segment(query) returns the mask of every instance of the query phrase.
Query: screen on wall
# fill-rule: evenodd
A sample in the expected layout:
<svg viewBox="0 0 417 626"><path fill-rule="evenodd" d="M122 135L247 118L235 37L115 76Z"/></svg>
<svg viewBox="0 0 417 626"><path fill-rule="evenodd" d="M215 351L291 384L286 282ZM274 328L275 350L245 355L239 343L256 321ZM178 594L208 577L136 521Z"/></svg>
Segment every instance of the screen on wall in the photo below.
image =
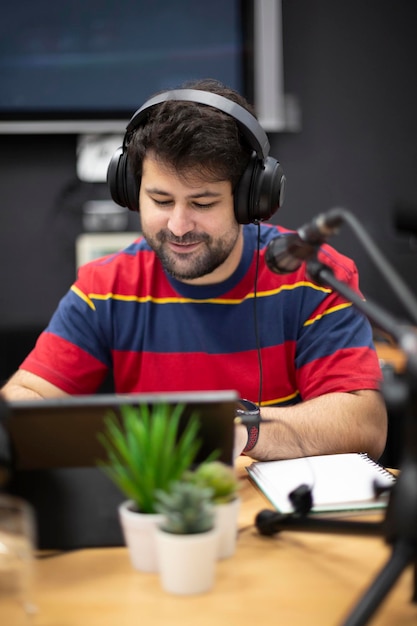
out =
<svg viewBox="0 0 417 626"><path fill-rule="evenodd" d="M190 0L66 0L16 0L2 16L0 23L0 121L28 120L127 119L153 92L175 87L187 80L205 77L215 78L240 91L244 89L242 6L240 0L210 0L206 2Z"/></svg>

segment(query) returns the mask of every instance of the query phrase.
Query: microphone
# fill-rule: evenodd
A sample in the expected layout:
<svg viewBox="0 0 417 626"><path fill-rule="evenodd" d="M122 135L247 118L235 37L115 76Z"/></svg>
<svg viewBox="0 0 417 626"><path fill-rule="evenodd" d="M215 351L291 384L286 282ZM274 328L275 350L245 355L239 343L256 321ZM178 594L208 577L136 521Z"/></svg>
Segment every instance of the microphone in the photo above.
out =
<svg viewBox="0 0 417 626"><path fill-rule="evenodd" d="M265 260L269 269L275 273L280 274L287 274L295 271L301 266L303 262L314 256L321 244L325 242L327 238L337 233L344 219L344 215L341 209L335 208L324 214L320 214L310 222L305 224L294 233L283 234L271 240L267 247L265 255Z"/></svg>

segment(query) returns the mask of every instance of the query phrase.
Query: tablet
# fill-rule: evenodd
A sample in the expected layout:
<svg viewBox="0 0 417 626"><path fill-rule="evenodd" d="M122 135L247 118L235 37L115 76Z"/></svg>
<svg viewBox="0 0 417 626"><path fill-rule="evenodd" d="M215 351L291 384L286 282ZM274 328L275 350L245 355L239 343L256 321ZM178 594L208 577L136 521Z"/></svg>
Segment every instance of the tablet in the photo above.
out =
<svg viewBox="0 0 417 626"><path fill-rule="evenodd" d="M106 460L105 451L97 436L103 429L105 417L111 412L120 415L121 406L146 404L150 407L156 403L181 404L185 406L180 423L182 428L193 413L197 413L200 425L199 436L202 443L196 461L200 462L216 449L219 453L219 460L233 466L234 424L238 395L235 391L203 392L152 394L101 394L90 396L69 396L64 398L35 401L15 401L7 403L7 415L4 423L11 439L14 460L12 478L7 488L9 492L24 498L33 506L36 520L39 549L54 549L63 550L87 547L122 545L123 540L116 507L126 498L97 465L99 459Z"/></svg>

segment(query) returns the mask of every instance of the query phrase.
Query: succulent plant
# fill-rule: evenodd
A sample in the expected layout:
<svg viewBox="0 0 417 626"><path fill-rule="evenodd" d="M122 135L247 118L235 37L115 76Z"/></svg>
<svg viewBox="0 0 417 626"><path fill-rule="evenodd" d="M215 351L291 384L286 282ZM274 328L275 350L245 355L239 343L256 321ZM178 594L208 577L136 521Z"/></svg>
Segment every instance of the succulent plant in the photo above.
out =
<svg viewBox="0 0 417 626"><path fill-rule="evenodd" d="M183 475L194 463L201 444L198 438L199 424L198 416L194 414L188 419L184 428L180 433L180 419L185 407L181 403L173 407L165 403L153 405L151 409L145 404L137 407L126 405L121 407L121 419L111 412L104 421L105 430L97 436L107 452L107 461L101 461L97 463L109 477L129 499L133 500L138 510L144 513L155 513L155 490L168 491L172 483L180 479Z"/></svg>
<svg viewBox="0 0 417 626"><path fill-rule="evenodd" d="M215 504L219 504L228 502L236 498L237 492L239 488L239 482L233 468L219 461L204 462L193 471L187 471L186 476L187 480L197 485L201 488L206 487L210 488L212 492L212 499Z"/></svg>
<svg viewBox="0 0 417 626"><path fill-rule="evenodd" d="M169 493L159 490L155 493L157 501L155 507L158 513L163 514L165 519L161 527L164 531L175 534L194 534L206 532L214 527L214 507L212 499L212 490L187 481L176 481L171 486Z"/></svg>

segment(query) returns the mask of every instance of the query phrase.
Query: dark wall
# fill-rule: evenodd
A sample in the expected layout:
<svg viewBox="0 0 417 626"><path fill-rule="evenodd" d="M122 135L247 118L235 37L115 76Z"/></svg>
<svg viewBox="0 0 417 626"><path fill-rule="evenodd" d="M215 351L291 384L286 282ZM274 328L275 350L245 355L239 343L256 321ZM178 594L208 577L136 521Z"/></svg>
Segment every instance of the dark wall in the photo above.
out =
<svg viewBox="0 0 417 626"><path fill-rule="evenodd" d="M398 234L393 227L397 203L412 205L417 224L417 39L417 3L412 0L356 0L348 2L335 2L331 0L283 0L285 82L287 91L297 95L302 109L302 131L295 135L286 134L272 138L272 150L285 167L288 179L286 203L276 219L291 227L297 227L314 216L335 206L343 206L354 214L417 296L417 239L406 234ZM365 294L397 314L403 313L385 279L371 263L368 256L348 226L343 226L341 233L329 242L356 260L361 273L361 286Z"/></svg>
<svg viewBox="0 0 417 626"><path fill-rule="evenodd" d="M17 367L34 342L38 334L47 323L59 300L71 284L75 276L75 238L82 230L81 208L86 200L109 196L105 185L86 184L77 180L75 169L76 136L70 135L19 135L11 136L5 135L0 137L1 144L0 157L0 265L1 271L0 308L0 381L8 377Z"/></svg>
<svg viewBox="0 0 417 626"><path fill-rule="evenodd" d="M283 0L285 90L296 95L302 110L302 129L300 133L284 133L271 137L272 154L281 160L288 178L287 202L275 219L290 227L297 227L317 214L338 205L353 211L415 293L417 289L416 271L417 253L409 236L396 234L393 227L393 212L397 201L417 205L417 94L416 79L417 57L417 4L412 0L355 0L347 3L330 0ZM74 238L81 230L81 207L86 200L109 197L105 185L80 184L76 177L76 138L72 136L5 136L0 136L0 258L1 262L0 317L0 378L7 376L14 370L74 278ZM363 292L395 312L401 312L385 280L374 267L350 230L346 225L331 243L358 261Z"/></svg>

